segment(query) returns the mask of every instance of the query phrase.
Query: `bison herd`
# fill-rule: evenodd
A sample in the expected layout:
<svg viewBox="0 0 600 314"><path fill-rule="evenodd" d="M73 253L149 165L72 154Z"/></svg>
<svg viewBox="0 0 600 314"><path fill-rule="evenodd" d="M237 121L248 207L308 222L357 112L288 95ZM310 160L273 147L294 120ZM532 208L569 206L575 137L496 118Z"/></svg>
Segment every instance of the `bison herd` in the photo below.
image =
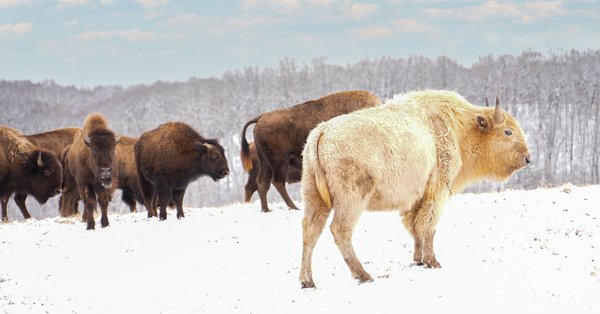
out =
<svg viewBox="0 0 600 314"><path fill-rule="evenodd" d="M455 92L426 90L400 94L383 102L377 96L365 91L348 91L335 93L291 107L264 113L250 120L242 127L241 156L243 167L249 174L245 190L245 202L258 190L262 212L269 212L266 195L272 183L290 209L298 209L286 191L285 184L301 181L304 204L303 243L300 277L302 288L314 287L311 266L313 249L332 211L333 219L330 227L337 245L354 278L363 283L373 280L355 255L351 239L354 226L363 211L399 211L405 226L414 239L414 263L430 268L440 268L433 249L435 230L445 203L455 194L471 183L487 179L501 182L531 162L524 134L516 119L501 108L497 96L495 107L475 107ZM63 216L78 215L78 202L83 201L82 218L90 230L95 228L94 212L99 204L101 211L101 227L109 226L107 208L115 189L122 189L122 200L135 212L137 202L144 204L150 217L167 218L167 206L176 207L178 218L184 217L182 203L188 184L204 175L218 181L230 173L224 149L216 139L205 138L190 126L180 122L169 122L143 133L138 139L116 134L102 115L95 113L86 117L81 128L65 128L27 136L12 127L0 126L0 196L3 222L8 221L7 206L11 195L25 218L31 217L24 202L29 194L42 204L59 193L59 213ZM246 129L254 123L254 142L246 142Z"/></svg>

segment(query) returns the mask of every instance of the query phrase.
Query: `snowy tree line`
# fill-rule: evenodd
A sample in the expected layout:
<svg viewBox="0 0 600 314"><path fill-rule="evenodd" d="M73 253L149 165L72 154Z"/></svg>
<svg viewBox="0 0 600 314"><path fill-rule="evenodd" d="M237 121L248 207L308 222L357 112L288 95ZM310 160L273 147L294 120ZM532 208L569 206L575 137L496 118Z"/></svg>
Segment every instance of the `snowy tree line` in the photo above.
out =
<svg viewBox="0 0 600 314"><path fill-rule="evenodd" d="M26 81L0 81L1 124L16 128L27 134L68 126L80 126L87 113L100 112L107 116L114 131L130 136L136 136L167 121L179 120L190 124L206 137L219 138L225 148L232 172L228 178L217 183L205 178L190 186L184 202L189 206L217 205L243 199L243 189L247 176L242 169L239 159L239 132L246 121L264 112L290 106L340 90L366 89L385 99L397 93L426 88L455 90L474 104L483 105L485 95L492 99L498 93L503 107L520 121L528 138L533 161L529 168L517 174L506 184L483 184L472 187L470 191L510 188L532 188L569 182L580 184L600 184L600 103L598 96L600 77L600 51L571 51L543 53L526 51L517 56L509 55L482 57L468 68L445 56L432 59L418 55L405 58L384 57L362 60L345 66L329 64L324 57L308 63L300 63L290 59L281 60L276 68L249 67L224 73L221 77L203 78L194 77L184 82L157 82L151 85L121 86L101 86L86 88L59 85L50 80L37 83ZM299 198L299 184L290 188L292 197ZM272 192L272 200L280 201L279 196Z"/></svg>

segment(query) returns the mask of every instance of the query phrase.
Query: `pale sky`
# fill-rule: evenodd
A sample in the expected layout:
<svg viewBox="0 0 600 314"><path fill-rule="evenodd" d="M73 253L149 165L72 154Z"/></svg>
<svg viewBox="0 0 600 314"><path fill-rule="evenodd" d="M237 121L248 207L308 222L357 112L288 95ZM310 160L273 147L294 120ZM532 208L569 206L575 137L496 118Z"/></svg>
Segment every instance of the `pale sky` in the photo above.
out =
<svg viewBox="0 0 600 314"><path fill-rule="evenodd" d="M368 57L372 59L384 56L403 58L416 54L434 58L443 54L468 67L484 55L518 54L526 49L544 52L577 49L600 49L600 0L560 1L477 1L413 0L409 1L299 0L214 0L0 0L0 79L41 81L50 78L63 85L88 86L114 84L131 85L158 81L184 81L191 77L221 76L225 71L240 69L246 66L277 67L279 60L288 57L301 63L310 63L314 58L325 57L328 63L343 65Z"/></svg>

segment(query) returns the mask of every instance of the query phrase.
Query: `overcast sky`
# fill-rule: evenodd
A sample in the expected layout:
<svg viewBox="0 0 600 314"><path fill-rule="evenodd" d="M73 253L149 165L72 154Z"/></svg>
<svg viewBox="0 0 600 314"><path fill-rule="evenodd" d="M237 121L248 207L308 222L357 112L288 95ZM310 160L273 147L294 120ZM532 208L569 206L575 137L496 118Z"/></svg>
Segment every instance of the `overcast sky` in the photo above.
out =
<svg viewBox="0 0 600 314"><path fill-rule="evenodd" d="M285 57L308 63L315 57L325 57L328 63L345 65L366 57L377 58L382 56L403 57L418 54L434 58L443 54L468 67L484 55L518 54L526 48L542 52L575 49L600 49L600 0L580 1L499 1L389 0L385 1L355 0L214 0L0 0L0 79L27 79L35 81L54 79L57 83L88 86L111 84L127 85L153 82L157 80L182 81L194 76L199 77L220 76L223 72L248 66L275 67Z"/></svg>

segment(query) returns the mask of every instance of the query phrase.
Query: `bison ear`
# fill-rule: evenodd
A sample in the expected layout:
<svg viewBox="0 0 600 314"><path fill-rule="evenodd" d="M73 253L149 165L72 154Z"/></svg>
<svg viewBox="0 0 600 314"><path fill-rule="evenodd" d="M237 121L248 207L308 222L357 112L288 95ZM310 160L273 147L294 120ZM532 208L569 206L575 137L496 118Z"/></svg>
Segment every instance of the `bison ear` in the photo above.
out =
<svg viewBox="0 0 600 314"><path fill-rule="evenodd" d="M201 154L206 154L208 151L210 147L210 144L208 144L200 142L196 142L196 150Z"/></svg>
<svg viewBox="0 0 600 314"><path fill-rule="evenodd" d="M488 120L483 116L479 115L476 118L477 122L477 126L480 131L485 132L489 131L490 127L490 124Z"/></svg>

